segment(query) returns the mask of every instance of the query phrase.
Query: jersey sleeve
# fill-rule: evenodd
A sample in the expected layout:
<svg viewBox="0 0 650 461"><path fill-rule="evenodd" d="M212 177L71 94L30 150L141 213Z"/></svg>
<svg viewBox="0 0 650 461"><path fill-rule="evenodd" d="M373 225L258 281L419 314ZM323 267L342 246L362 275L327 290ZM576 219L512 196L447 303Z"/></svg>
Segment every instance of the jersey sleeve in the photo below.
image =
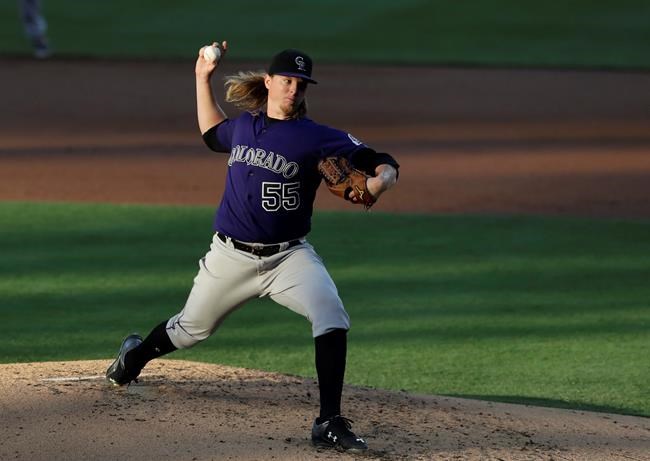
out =
<svg viewBox="0 0 650 461"><path fill-rule="evenodd" d="M376 167L382 164L389 164L399 171L399 164L390 154L377 152L350 134L342 131L330 128L322 145L321 152L321 158L335 155L347 157L354 167L374 177Z"/></svg>
<svg viewBox="0 0 650 461"><path fill-rule="evenodd" d="M342 156L349 157L353 152L367 147L366 145L348 133L344 132L340 130L323 126L317 126L320 136L317 137L318 141L318 147L320 151L320 158L323 158L331 156Z"/></svg>
<svg viewBox="0 0 650 461"><path fill-rule="evenodd" d="M233 120L227 119L207 130L202 136L205 143L210 149L216 152L221 152L230 153L232 146L232 140L235 124Z"/></svg>

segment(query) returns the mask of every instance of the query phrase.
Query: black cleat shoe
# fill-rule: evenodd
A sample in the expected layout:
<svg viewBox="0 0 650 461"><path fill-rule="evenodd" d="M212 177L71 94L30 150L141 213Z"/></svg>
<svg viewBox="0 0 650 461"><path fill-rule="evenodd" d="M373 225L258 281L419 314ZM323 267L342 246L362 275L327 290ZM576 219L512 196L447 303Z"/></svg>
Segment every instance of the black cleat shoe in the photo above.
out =
<svg viewBox="0 0 650 461"><path fill-rule="evenodd" d="M137 334L131 334L124 339L119 350L118 356L107 370L106 375L107 380L116 385L124 385L129 384L133 381L137 382L137 378L141 370L133 371L127 371L124 362L126 354L133 349L138 346L143 342L143 338Z"/></svg>
<svg viewBox="0 0 650 461"><path fill-rule="evenodd" d="M312 429L312 444L318 447L332 447L354 453L359 453L367 450L368 446L364 440L354 434L351 430L351 420L338 415L319 424L315 419Z"/></svg>

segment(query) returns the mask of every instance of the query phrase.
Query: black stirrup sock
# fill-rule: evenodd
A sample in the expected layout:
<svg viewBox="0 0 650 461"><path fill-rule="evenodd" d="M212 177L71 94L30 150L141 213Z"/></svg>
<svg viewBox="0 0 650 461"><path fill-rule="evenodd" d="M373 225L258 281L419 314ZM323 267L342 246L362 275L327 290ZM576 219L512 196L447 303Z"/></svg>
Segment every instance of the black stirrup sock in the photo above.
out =
<svg viewBox="0 0 650 461"><path fill-rule="evenodd" d="M347 348L347 330L341 329L337 329L315 338L315 357L316 367L320 392L320 416L317 422L320 423L328 419L341 413L341 398L345 372Z"/></svg>
<svg viewBox="0 0 650 461"><path fill-rule="evenodd" d="M172 343L166 330L167 319L153 329L140 345L127 353L125 357L125 367L130 370L136 370L140 371L149 361L169 353L177 349Z"/></svg>

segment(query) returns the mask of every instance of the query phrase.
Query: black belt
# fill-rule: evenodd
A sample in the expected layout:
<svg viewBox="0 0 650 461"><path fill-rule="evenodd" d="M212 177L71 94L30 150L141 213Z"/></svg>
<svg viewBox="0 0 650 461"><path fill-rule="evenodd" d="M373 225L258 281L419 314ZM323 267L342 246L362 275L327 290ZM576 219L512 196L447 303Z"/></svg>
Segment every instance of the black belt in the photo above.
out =
<svg viewBox="0 0 650 461"><path fill-rule="evenodd" d="M247 252L257 256L268 257L276 254L282 250L285 250L301 243L298 239L289 241L288 245L284 244L275 244L255 246L249 245L228 237L218 232L215 234L222 242L227 243L229 238L235 249Z"/></svg>

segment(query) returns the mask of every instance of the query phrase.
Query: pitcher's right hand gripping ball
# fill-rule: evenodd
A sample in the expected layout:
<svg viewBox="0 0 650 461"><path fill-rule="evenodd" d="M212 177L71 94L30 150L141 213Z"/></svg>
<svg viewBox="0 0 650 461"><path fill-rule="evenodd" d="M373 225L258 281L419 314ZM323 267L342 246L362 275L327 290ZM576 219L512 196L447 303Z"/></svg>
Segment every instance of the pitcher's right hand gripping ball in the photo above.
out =
<svg viewBox="0 0 650 461"><path fill-rule="evenodd" d="M222 53L220 47L217 45L210 45L202 48L203 52L203 57L207 62L211 63L220 60Z"/></svg>
<svg viewBox="0 0 650 461"><path fill-rule="evenodd" d="M331 193L344 199L356 204L363 204L367 210L376 202L376 198L367 190L367 180L370 177L363 172L352 167L352 166L346 157L328 157L318 162L318 169ZM350 198L350 192L355 191L355 197Z"/></svg>

